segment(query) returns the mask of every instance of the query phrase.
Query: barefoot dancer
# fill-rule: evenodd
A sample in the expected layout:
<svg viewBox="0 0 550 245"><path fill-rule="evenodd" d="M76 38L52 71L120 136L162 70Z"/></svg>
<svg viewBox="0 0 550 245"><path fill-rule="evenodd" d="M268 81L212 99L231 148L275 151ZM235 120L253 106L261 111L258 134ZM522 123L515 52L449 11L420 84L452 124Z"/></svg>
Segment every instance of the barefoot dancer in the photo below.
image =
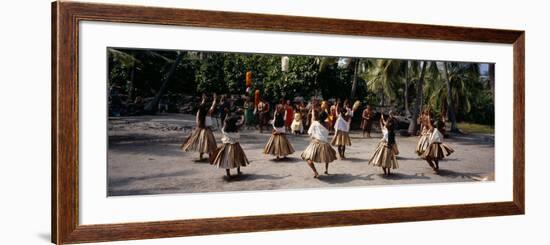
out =
<svg viewBox="0 0 550 245"><path fill-rule="evenodd" d="M328 142L328 136L329 132L326 125L324 125L328 115L324 112L318 112L315 108L315 104L313 104L311 111L311 124L309 128L308 133L312 139L308 146L301 155L302 159L307 161L307 163L314 172L314 178L317 178L319 174L318 173L314 165L314 162L325 163L325 174L328 174L329 163L336 159L336 151L332 148Z"/></svg>
<svg viewBox="0 0 550 245"><path fill-rule="evenodd" d="M419 139L415 150L418 155L421 156L424 152L428 146L429 142L428 141L429 134L428 129L429 119L429 110L425 109L419 117L418 120L419 121L421 130Z"/></svg>
<svg viewBox="0 0 550 245"><path fill-rule="evenodd" d="M285 122L284 118L285 110L282 105L278 105L274 113L273 128L272 134L270 138L264 148L264 154L270 154L276 156L276 160L279 160L280 157L286 158L286 156L291 154L295 152L293 147L288 140L285 134Z"/></svg>
<svg viewBox="0 0 550 245"><path fill-rule="evenodd" d="M429 145L421 156L425 160L426 160L432 169L436 172L439 170L439 160L440 160L454 152L452 148L442 142L444 137L440 130L443 126L442 123L438 123L436 128L431 123L431 119L428 118L428 139Z"/></svg>
<svg viewBox="0 0 550 245"><path fill-rule="evenodd" d="M206 95L202 95L202 101L196 115L196 120L197 126L194 131L184 142L181 146L182 150L186 151L194 151L199 152L199 160L203 161L203 154L206 153L211 154L216 148L216 143L215 138L210 127L206 125L206 116L208 112L206 102Z"/></svg>
<svg viewBox="0 0 550 245"><path fill-rule="evenodd" d="M345 159L345 155L346 145L351 146L351 140L349 134L350 125L351 119L351 113L350 109L344 108L338 108L338 116L336 120L335 127L335 134L331 142L332 146L337 146L340 159Z"/></svg>
<svg viewBox="0 0 550 245"><path fill-rule="evenodd" d="M241 175L240 167L249 165L249 162L244 152L239 143L240 136L239 131L240 127L244 124L244 116L230 115L232 116L227 116L222 131L222 144L211 155L209 160L211 165L214 165L218 168L222 168L226 169L227 178L231 178L230 169L237 168L237 173Z"/></svg>
<svg viewBox="0 0 550 245"><path fill-rule="evenodd" d="M397 153L397 147L395 139L394 126L395 121L389 119L386 121L384 120L384 116L382 113L380 120L380 128L381 126L383 136L378 146L368 164L379 167L383 167L384 175L391 175L391 169L397 169L399 166L396 157Z"/></svg>

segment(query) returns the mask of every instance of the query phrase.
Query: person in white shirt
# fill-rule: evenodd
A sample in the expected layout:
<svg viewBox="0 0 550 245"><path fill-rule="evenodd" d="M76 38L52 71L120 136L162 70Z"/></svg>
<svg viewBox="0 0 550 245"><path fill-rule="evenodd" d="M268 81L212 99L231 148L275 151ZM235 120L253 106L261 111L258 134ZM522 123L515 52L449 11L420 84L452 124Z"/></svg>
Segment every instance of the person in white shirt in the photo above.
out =
<svg viewBox="0 0 550 245"><path fill-rule="evenodd" d="M311 141L307 148L303 151L301 155L302 159L307 161L307 163L310 167L314 173L314 178L318 178L319 175L313 163L325 163L325 171L324 173L328 175L329 162L336 160L336 152L331 146L328 142L328 138L329 132L325 121L327 118L327 113L322 111L321 112L317 111L314 104L313 104L310 112L311 116L311 124L308 130L308 134L311 136Z"/></svg>
<svg viewBox="0 0 550 245"><path fill-rule="evenodd" d="M302 115L297 109L294 115L293 121L291 125L291 129L292 133L296 135L299 134L303 134L304 129L303 128Z"/></svg>
<svg viewBox="0 0 550 245"><path fill-rule="evenodd" d="M443 122L439 120L435 128L431 122L431 118L428 118L427 122L428 124L428 139L429 145L422 154L421 158L427 161L430 167L437 173L439 170L439 161L454 152L452 148L446 144L443 143L443 139L444 137L440 130L443 126Z"/></svg>
<svg viewBox="0 0 550 245"><path fill-rule="evenodd" d="M333 146L337 146L340 159L345 159L345 155L346 145L351 147L351 140L349 134L351 119L352 112L351 108L344 108L340 107L338 110L338 115L335 124L335 133L331 143Z"/></svg>
<svg viewBox="0 0 550 245"><path fill-rule="evenodd" d="M242 174L240 168L249 165L249 162L242 148L239 143L240 136L239 131L240 127L244 124L244 115L233 115L229 116L226 116L221 133L222 131L222 144L210 156L210 164L215 166L218 168L222 168L226 169L226 174L229 180L231 178L230 169L237 168L238 175Z"/></svg>
<svg viewBox="0 0 550 245"><path fill-rule="evenodd" d="M273 129L272 134L264 148L264 154L270 154L276 156L276 160L280 160L280 157L286 158L286 156L291 154L295 152L293 147L288 140L286 136L285 125L285 118L284 120L285 110L283 105L278 105L275 111L274 116L273 123L272 121Z"/></svg>

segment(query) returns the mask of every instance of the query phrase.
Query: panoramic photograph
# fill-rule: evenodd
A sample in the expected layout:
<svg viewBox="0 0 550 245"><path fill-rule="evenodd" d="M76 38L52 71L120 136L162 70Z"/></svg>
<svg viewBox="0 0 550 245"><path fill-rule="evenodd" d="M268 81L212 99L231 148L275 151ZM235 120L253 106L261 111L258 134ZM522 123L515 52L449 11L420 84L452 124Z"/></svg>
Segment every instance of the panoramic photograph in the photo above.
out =
<svg viewBox="0 0 550 245"><path fill-rule="evenodd" d="M108 47L106 53L108 67L106 99L108 103L107 195L118 196L188 193L226 192L321 188L495 181L494 121L494 63L479 63L451 61L389 59L380 58L217 52L185 50L167 50Z"/></svg>

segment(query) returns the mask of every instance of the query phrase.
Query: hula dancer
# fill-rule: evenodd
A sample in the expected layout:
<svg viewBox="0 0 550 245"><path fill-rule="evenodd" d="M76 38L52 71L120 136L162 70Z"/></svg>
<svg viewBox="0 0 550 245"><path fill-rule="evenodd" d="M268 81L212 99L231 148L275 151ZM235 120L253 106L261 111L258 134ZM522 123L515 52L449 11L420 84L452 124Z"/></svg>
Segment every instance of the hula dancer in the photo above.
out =
<svg viewBox="0 0 550 245"><path fill-rule="evenodd" d="M347 108L337 108L339 110L335 125L335 133L331 143L333 146L337 146L340 159L345 159L345 155L346 145L351 147L351 140L349 134L350 125L351 119L351 110Z"/></svg>
<svg viewBox="0 0 550 245"><path fill-rule="evenodd" d="M233 115L231 116L227 116L222 129L222 144L210 156L210 164L214 165L218 168L222 168L226 169L226 174L229 179L231 176L230 169L237 168L237 173L241 175L240 167L244 167L250 164L244 152L239 143L240 136L239 131L240 127L244 124L244 115L237 116Z"/></svg>
<svg viewBox="0 0 550 245"><path fill-rule="evenodd" d="M428 128L429 120L429 112L426 108L422 113L418 119L418 121L420 125L421 130L419 139L417 143L416 150L417 155L421 156L429 145L429 132Z"/></svg>
<svg viewBox="0 0 550 245"><path fill-rule="evenodd" d="M295 152L294 148L292 146L288 140L285 134L285 122L284 118L285 112L283 105L278 105L274 113L273 128L272 134L270 138L264 148L264 154L270 154L276 156L276 160L279 160L280 157L286 158L286 156L291 154Z"/></svg>
<svg viewBox="0 0 550 245"><path fill-rule="evenodd" d="M184 142L181 146L182 150L186 151L194 151L199 152L199 160L202 161L203 159L203 154L206 153L211 154L216 148L216 143L215 138L210 127L206 125L206 117L208 112L206 102L206 95L203 95L202 100L196 115L196 120L197 126L194 131ZM211 125L211 119L210 122Z"/></svg>
<svg viewBox="0 0 550 245"><path fill-rule="evenodd" d="M312 139L308 146L301 155L302 159L307 161L307 163L310 167L314 173L314 178L318 178L318 173L314 165L314 162L321 163L325 163L325 174L328 174L329 163L336 159L336 152L331 146L328 142L328 136L329 132L326 125L325 120L327 119L327 115L324 111L318 112L315 110L315 106L316 105L312 104L311 115L311 124L309 128L308 133Z"/></svg>
<svg viewBox="0 0 550 245"><path fill-rule="evenodd" d="M437 173L439 169L439 160L440 160L454 152L452 148L442 142L444 137L440 130L443 126L441 121L437 123L437 127L433 127L433 126L428 118L429 125L428 123L428 139L429 145L421 156L425 160L426 160L432 169Z"/></svg>
<svg viewBox="0 0 550 245"><path fill-rule="evenodd" d="M382 130L382 138L378 146L368 164L379 167L383 167L384 175L391 175L391 169L397 169L399 166L396 157L398 153L397 146L395 139L394 126L395 121L389 119L386 121L384 120L384 116L382 113L380 120L380 126Z"/></svg>

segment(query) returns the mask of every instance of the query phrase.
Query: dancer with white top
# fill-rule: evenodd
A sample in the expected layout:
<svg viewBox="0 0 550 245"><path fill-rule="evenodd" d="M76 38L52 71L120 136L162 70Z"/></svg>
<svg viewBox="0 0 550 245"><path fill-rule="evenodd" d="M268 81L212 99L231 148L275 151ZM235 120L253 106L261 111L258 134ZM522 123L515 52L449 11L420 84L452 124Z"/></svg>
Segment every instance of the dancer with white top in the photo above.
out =
<svg viewBox="0 0 550 245"><path fill-rule="evenodd" d="M278 105L274 113L273 125L273 129L272 134L264 148L264 154L268 154L276 156L276 160L280 160L280 157L286 158L286 156L291 154L295 152L293 147L288 140L286 136L285 123L284 117L285 115L285 110L283 105Z"/></svg>
<svg viewBox="0 0 550 245"><path fill-rule="evenodd" d="M331 146L328 142L328 137L329 133L328 126L325 121L327 118L327 113L323 111L316 111L316 106L314 101L310 112L311 114L311 124L308 130L308 134L310 135L311 141L307 148L303 151L301 155L302 159L307 161L307 163L310 167L314 173L314 178L318 178L319 175L313 163L325 163L325 174L328 174L329 163L336 160L336 152Z"/></svg>

